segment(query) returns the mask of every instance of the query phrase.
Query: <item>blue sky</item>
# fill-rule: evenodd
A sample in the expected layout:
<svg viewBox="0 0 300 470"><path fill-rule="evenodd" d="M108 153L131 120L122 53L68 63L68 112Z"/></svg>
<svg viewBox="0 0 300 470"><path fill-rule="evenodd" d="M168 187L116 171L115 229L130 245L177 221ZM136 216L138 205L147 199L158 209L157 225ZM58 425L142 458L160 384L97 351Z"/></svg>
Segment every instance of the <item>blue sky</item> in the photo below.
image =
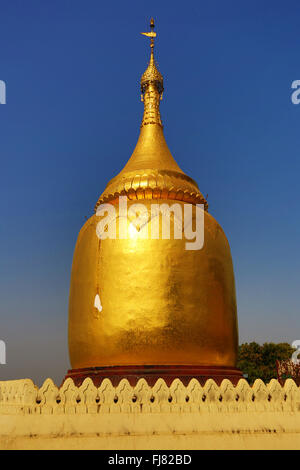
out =
<svg viewBox="0 0 300 470"><path fill-rule="evenodd" d="M1 255L0 274L0 337L7 345L7 364L0 366L0 379L31 377L39 383L49 375L59 383L68 367L67 332L68 292L73 251L79 229L92 213L94 205L109 179L119 172L130 156L137 140L142 113L138 81L147 64L149 51L147 40L138 33L147 30L150 16L155 16L158 35L156 57L165 81L165 91L161 109L167 142L176 160L183 170L197 181L203 194L208 194L209 210L222 226L230 242L235 270L239 320L240 341L292 341L300 338L299 306L300 228L298 201L299 186L300 106L291 103L291 83L300 78L300 4L295 1L159 1L145 2L54 0L1 1L0 34L0 77L7 85L7 105L0 105L0 205L2 217L0 236Z"/></svg>

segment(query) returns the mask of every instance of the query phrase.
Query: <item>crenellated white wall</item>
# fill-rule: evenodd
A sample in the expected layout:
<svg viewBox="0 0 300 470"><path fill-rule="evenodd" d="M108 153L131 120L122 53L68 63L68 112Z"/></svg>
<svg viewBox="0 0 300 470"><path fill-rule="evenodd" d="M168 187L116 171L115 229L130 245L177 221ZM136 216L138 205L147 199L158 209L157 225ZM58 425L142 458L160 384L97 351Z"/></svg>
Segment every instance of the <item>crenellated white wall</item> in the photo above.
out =
<svg viewBox="0 0 300 470"><path fill-rule="evenodd" d="M125 379L115 388L107 378L97 389L91 379L86 379L80 387L76 387L71 379L67 379L60 389L48 378L40 389L29 379L0 382L0 448L88 448L111 449L165 449L278 448L300 448L300 388L289 378L283 387L274 379L267 385L258 379L251 388L243 378L235 388L230 381L225 380L218 387L213 380L208 380L203 387L194 378L186 388L177 378L169 388L160 378L152 388L143 378L133 388Z"/></svg>

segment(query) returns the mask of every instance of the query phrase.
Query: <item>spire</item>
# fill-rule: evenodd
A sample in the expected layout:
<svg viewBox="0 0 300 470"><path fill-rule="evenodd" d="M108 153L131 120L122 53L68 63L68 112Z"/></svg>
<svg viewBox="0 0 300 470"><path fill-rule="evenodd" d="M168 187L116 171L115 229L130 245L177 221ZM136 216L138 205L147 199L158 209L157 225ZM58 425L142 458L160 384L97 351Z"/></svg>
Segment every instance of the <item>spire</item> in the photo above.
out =
<svg viewBox="0 0 300 470"><path fill-rule="evenodd" d="M147 33L140 33L150 38L150 47L151 51L150 56L150 61L148 66L141 78L141 100L144 101L144 114L141 127L148 124L158 124L162 127L159 108L159 102L162 98L163 90L163 78L157 67L154 57L154 39L157 35L154 31L154 19L151 17L150 26L151 31Z"/></svg>
<svg viewBox="0 0 300 470"><path fill-rule="evenodd" d="M154 59L154 39L158 35L154 31L154 21L151 17L150 24L150 32L140 33L150 39L150 60L148 66L142 76L140 81L141 91L141 99L144 104L144 111L141 126L140 135L134 151L123 171L129 171L137 169L161 169L174 171L183 173L173 157L167 145L163 132L163 127L160 114L160 102L162 98L163 90L163 78Z"/></svg>
<svg viewBox="0 0 300 470"><path fill-rule="evenodd" d="M207 209L207 204L203 196L200 192L196 182L182 171L174 159L169 149L164 136L159 107L163 92L163 77L159 71L154 56L154 39L157 35L154 31L154 21L151 17L150 24L150 32L140 33L150 38L150 60L147 68L141 78L141 99L144 103L144 110L138 142L130 158L122 171L109 182L98 200L95 210L101 203L116 199L121 194L126 194L129 199L157 198L182 200L192 203L204 203Z"/></svg>

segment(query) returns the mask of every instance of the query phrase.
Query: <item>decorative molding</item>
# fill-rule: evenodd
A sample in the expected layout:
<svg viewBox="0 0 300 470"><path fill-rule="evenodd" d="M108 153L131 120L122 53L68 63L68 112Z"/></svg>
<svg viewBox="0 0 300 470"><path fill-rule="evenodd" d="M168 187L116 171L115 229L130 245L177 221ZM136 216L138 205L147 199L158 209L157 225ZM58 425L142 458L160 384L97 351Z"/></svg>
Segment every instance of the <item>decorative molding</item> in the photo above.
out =
<svg viewBox="0 0 300 470"><path fill-rule="evenodd" d="M169 388L161 377L152 388L143 378L133 388L126 379L121 380L118 386L114 387L109 379L104 379L99 387L95 387L90 378L85 379L80 387L76 387L72 379L67 379L59 389L49 377L39 389L30 379L0 382L0 415L15 414L70 414L149 413L248 413L265 411L300 412L300 389L292 379L287 379L283 387L275 378L266 384L259 379L251 386L242 378L235 387L229 380L224 380L219 387L211 378L202 387L196 379L192 379L187 387L178 379L174 380Z"/></svg>
<svg viewBox="0 0 300 470"><path fill-rule="evenodd" d="M182 201L193 204L204 204L205 211L209 208L206 200L199 190L196 182L188 176L179 172L168 170L142 169L125 173L120 180L119 174L109 181L105 190L98 200L95 206L95 212L100 204L109 202L115 200L120 196L126 196L131 200L154 199L161 199Z"/></svg>

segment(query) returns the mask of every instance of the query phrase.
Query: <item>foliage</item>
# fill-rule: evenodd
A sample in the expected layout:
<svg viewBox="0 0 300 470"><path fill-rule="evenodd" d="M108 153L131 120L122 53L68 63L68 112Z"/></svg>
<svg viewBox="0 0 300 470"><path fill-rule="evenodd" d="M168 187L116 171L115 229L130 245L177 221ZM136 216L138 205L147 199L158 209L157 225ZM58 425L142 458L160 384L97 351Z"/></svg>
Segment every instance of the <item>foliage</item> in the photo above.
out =
<svg viewBox="0 0 300 470"><path fill-rule="evenodd" d="M244 374L248 374L247 380L251 385L258 378L262 379L266 384L273 378L277 379L276 360L286 360L290 359L295 349L291 347L288 343L264 343L262 346L255 342L250 343L245 343L239 346L238 357L238 367Z"/></svg>

